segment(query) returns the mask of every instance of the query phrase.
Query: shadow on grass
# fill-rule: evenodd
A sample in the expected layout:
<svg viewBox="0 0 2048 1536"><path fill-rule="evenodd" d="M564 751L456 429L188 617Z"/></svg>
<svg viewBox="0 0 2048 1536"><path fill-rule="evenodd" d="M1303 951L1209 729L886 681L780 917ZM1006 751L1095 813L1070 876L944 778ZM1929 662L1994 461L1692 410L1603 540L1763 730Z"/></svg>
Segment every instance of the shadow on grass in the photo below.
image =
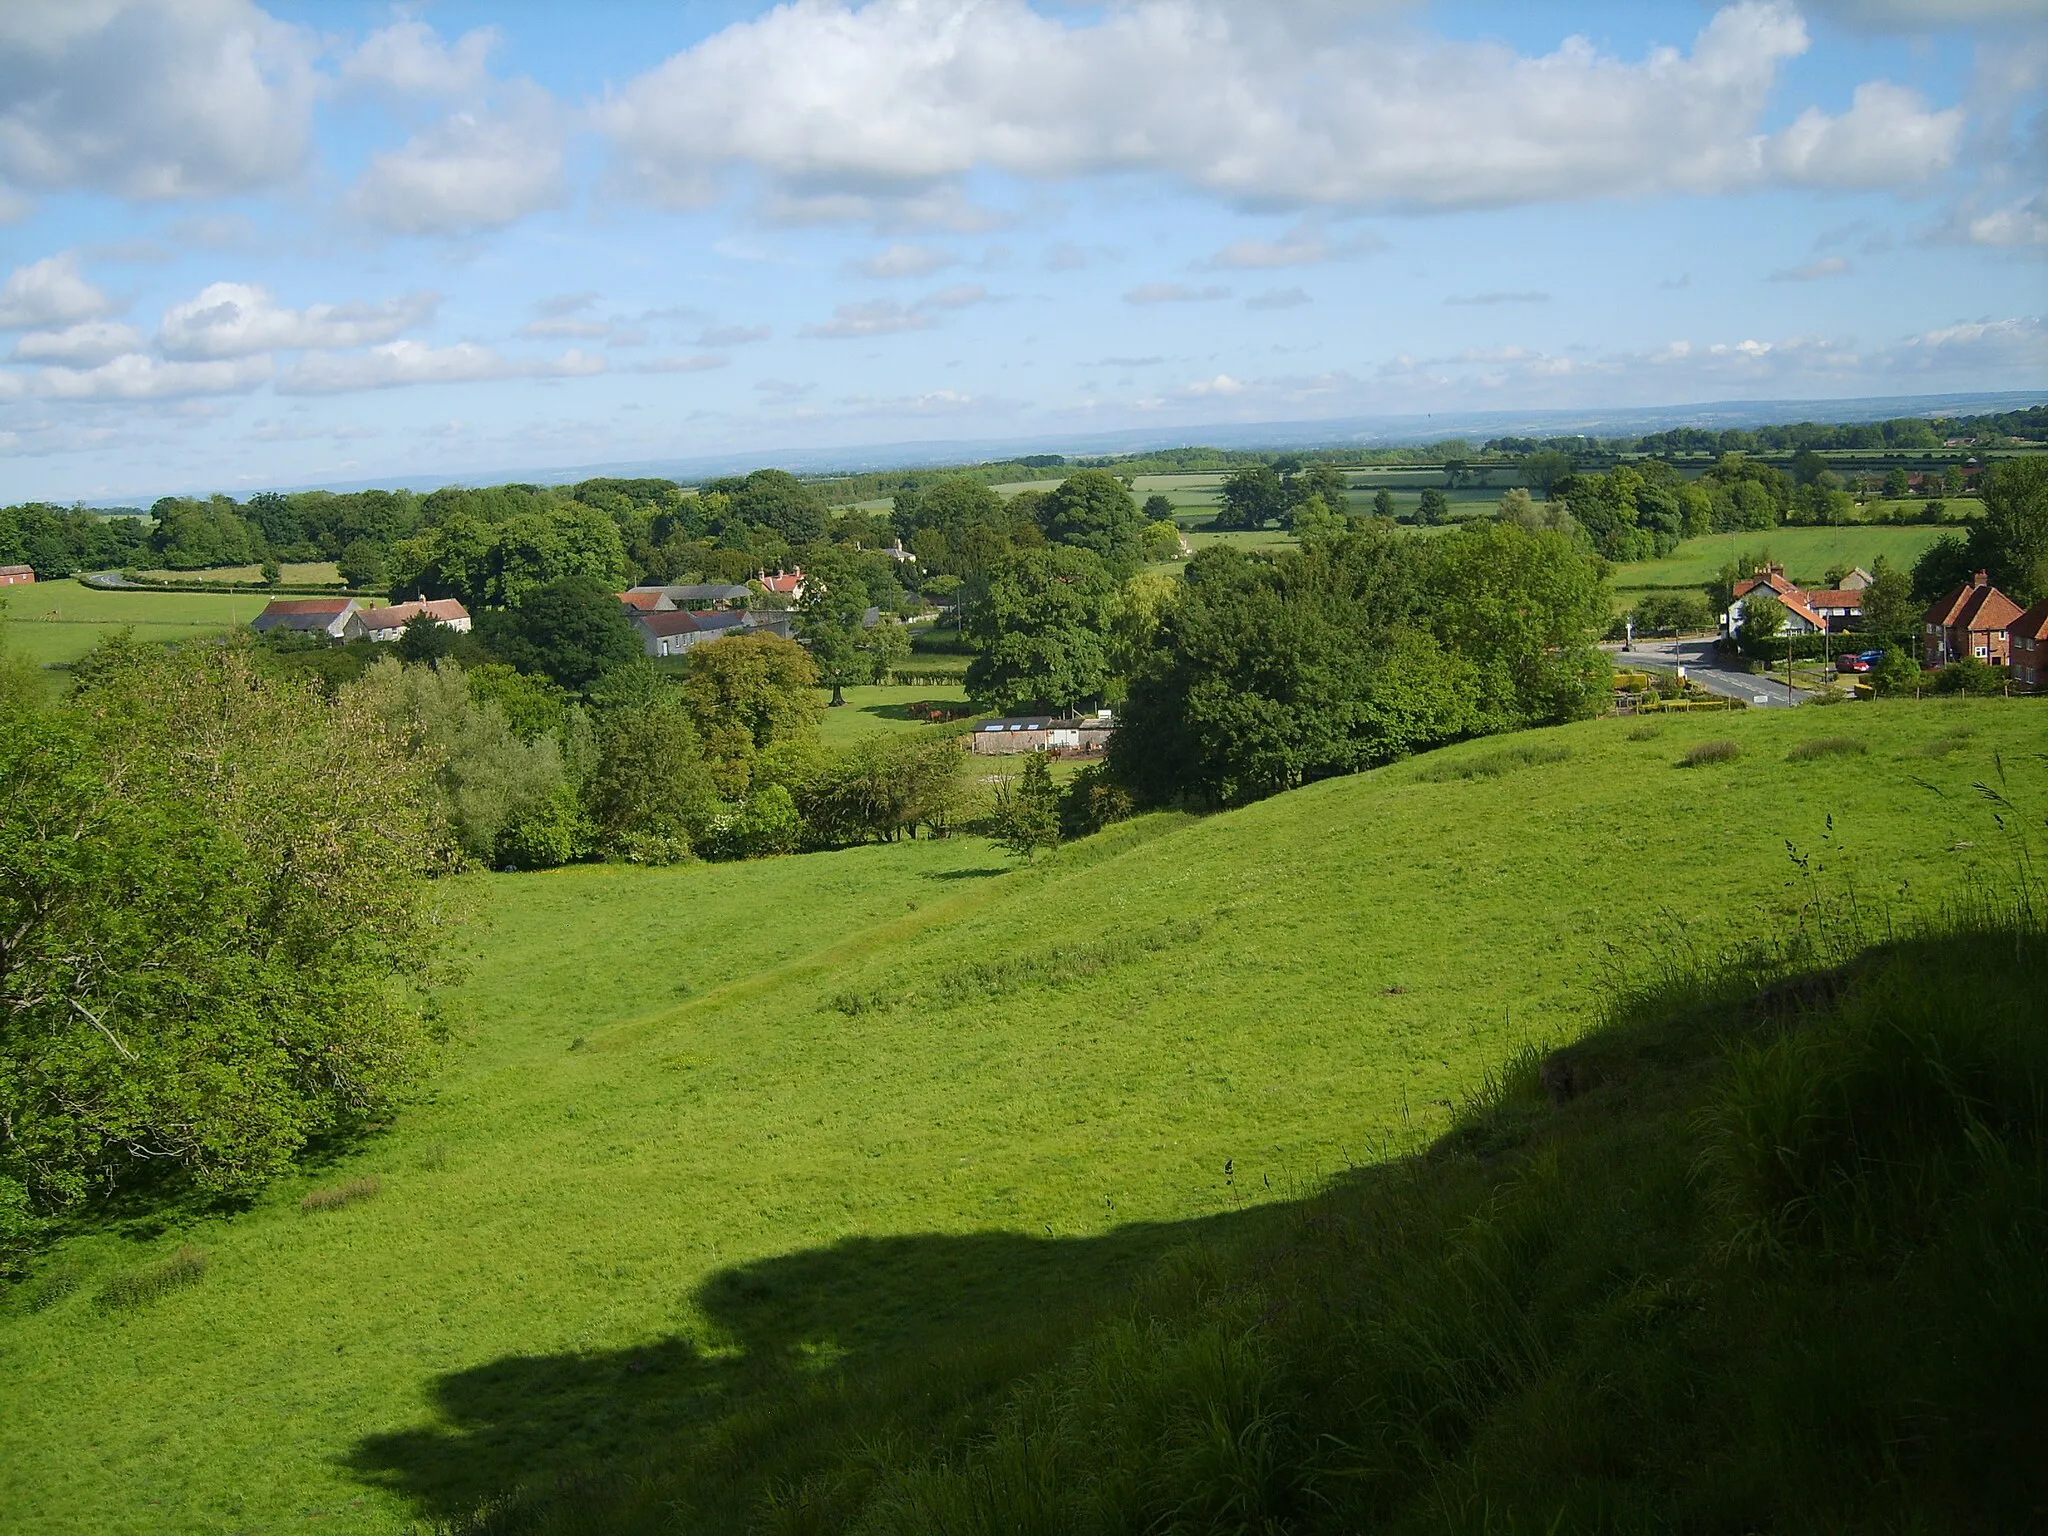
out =
<svg viewBox="0 0 2048 1536"><path fill-rule="evenodd" d="M972 1428L1009 1388L1073 1338L1167 1249L1242 1229L1277 1207L1181 1223L1134 1225L1084 1239L1037 1238L1011 1233L853 1239L721 1271L694 1298L713 1326L709 1339L673 1337L619 1351L510 1357L444 1375L431 1385L435 1424L363 1439L347 1458L354 1476L404 1497L423 1519L464 1524L515 1487L544 1492L588 1479L596 1467L628 1478L649 1464L703 1469L685 1481L715 1517L744 1525L764 1488L844 1453L852 1439L893 1431L944 1440ZM488 1528L519 1529L515 1500Z"/></svg>
<svg viewBox="0 0 2048 1536"><path fill-rule="evenodd" d="M974 713L970 705L960 699L928 699L911 701L870 703L858 706L858 712L876 719L902 723L923 724L944 723L967 718Z"/></svg>
<svg viewBox="0 0 2048 1536"><path fill-rule="evenodd" d="M1011 872L1009 866L992 866L932 872L925 874L923 878L935 881L955 881L991 878Z"/></svg>

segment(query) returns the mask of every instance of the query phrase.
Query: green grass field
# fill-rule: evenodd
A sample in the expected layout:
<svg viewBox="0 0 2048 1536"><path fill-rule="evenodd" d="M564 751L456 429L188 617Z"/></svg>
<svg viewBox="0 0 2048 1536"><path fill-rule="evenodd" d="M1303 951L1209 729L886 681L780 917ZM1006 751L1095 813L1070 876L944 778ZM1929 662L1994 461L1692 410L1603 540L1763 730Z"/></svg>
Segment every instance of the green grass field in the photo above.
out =
<svg viewBox="0 0 2048 1536"><path fill-rule="evenodd" d="M130 626L144 640L175 640L245 625L261 611L269 599L257 594L174 593L107 591L84 587L74 580L59 580L0 590L7 646L44 667L69 665L90 652L104 637Z"/></svg>
<svg viewBox="0 0 2048 1536"><path fill-rule="evenodd" d="M1794 580L1819 582L1828 568L1838 564L1870 568L1880 554L1902 569L1909 569L1920 554L1951 529L1938 526L1851 525L1835 527L1783 527L1757 532L1718 534L1685 541L1665 560L1616 565L1612 579L1617 590L1703 585L1714 577L1726 561L1742 555L1769 553Z"/></svg>
<svg viewBox="0 0 2048 1536"><path fill-rule="evenodd" d="M184 581L257 582L263 578L260 564L188 570L150 570L139 573L142 578L155 581L172 582ZM302 585L321 584L340 585L341 578L335 561L281 564L281 578L284 583Z"/></svg>
<svg viewBox="0 0 2048 1536"><path fill-rule="evenodd" d="M1217 1218L1300 1195L1336 1170L1418 1142L1519 1042L1572 1040L1598 1019L1615 985L1652 972L1671 945L1706 954L1762 926L1794 923L1808 894L1787 842L1874 901L1923 904L2005 872L1997 829L1973 788L2003 763L2022 806L2048 802L2048 711L2029 701L1945 702L1677 718L1643 740L1638 722L1606 720L1452 750L1210 818L1146 817L1023 867L969 838L666 872L604 867L465 879L449 895L473 909L460 946L470 974L441 1004L457 1038L430 1089L386 1131L241 1211L90 1224L65 1240L0 1310L0 1531L177 1533L298 1529L398 1533L506 1487L697 1436L739 1434L815 1383L967 1333L985 1342L1083 1317L1150 1257ZM208 1254L204 1278L147 1306L107 1313L93 1299L106 1280L188 1244ZM375 1199L302 1216L300 1196L363 1175L382 1180ZM1788 760L1793 747L1814 737L1856 737L1868 753ZM1691 744L1737 740L1737 759L1692 770L1674 766ZM78 1283L32 1311L35 1288L70 1267Z"/></svg>
<svg viewBox="0 0 2048 1536"><path fill-rule="evenodd" d="M849 687L843 690L844 706L825 709L820 719L820 741L829 750L873 736L915 730L930 723L925 706L946 706L964 710L968 703L964 689L932 685L880 686ZM819 690L820 701L829 700L829 690Z"/></svg>

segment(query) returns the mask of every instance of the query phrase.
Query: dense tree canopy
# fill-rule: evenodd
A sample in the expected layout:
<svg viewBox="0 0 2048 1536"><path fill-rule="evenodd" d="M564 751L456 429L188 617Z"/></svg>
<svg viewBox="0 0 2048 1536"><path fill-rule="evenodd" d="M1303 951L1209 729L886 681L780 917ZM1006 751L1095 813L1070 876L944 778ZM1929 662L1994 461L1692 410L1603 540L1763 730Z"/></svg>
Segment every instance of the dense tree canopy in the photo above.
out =
<svg viewBox="0 0 2048 1536"><path fill-rule="evenodd" d="M1047 541L1093 553L1120 576L1132 573L1144 562L1143 532L1145 524L1126 485L1106 470L1082 470L1069 477L1047 495L1039 512Z"/></svg>
<svg viewBox="0 0 2048 1536"><path fill-rule="evenodd" d="M514 607L487 611L478 618L475 631L491 652L522 670L542 674L571 693L588 691L609 669L633 661L642 654L641 642L610 584L589 576L576 574L527 591Z"/></svg>
<svg viewBox="0 0 2048 1536"><path fill-rule="evenodd" d="M1090 550L1059 546L1015 552L985 576L962 607L961 632L973 652L965 684L977 707L1003 714L1028 709L1066 710L1102 699L1109 685L1110 634L1119 608L1118 583L1107 565Z"/></svg>

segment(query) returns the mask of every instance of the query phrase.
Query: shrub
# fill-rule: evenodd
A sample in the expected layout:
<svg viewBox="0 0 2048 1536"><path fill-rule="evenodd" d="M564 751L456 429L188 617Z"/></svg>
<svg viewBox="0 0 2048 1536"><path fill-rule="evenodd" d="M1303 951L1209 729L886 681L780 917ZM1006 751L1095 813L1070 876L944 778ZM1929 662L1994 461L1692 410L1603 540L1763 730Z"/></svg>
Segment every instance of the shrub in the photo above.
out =
<svg viewBox="0 0 2048 1536"><path fill-rule="evenodd" d="M1070 839L1091 835L1111 824L1128 818L1134 810L1131 794L1109 776L1106 764L1097 763L1085 766L1074 775L1061 795L1060 806L1061 836Z"/></svg>
<svg viewBox="0 0 2048 1536"><path fill-rule="evenodd" d="M111 1278L101 1289L96 1299L102 1308L110 1310L144 1305L182 1287L196 1283L204 1276L208 1266L207 1256L200 1250L186 1245L159 1263Z"/></svg>
<svg viewBox="0 0 2048 1536"><path fill-rule="evenodd" d="M26 1305L29 1312L41 1312L54 1306L75 1291L82 1284L85 1274L83 1266L72 1262L55 1265L37 1278L27 1291Z"/></svg>
<svg viewBox="0 0 2048 1536"><path fill-rule="evenodd" d="M1841 736L1812 739L1795 745L1787 755L1787 761L1795 762L1811 760L1829 756L1863 755L1867 752L1867 745L1858 738Z"/></svg>
<svg viewBox="0 0 2048 1536"><path fill-rule="evenodd" d="M1684 768L1693 768L1734 761L1741 756L1741 745L1735 741L1722 739L1698 743L1686 751L1679 760L1677 766Z"/></svg>
<svg viewBox="0 0 2048 1536"><path fill-rule="evenodd" d="M1975 657L1965 657L1950 663L1935 671L1927 687L1934 693L1982 696L2002 695L2005 690L2008 675L2003 669L1989 665Z"/></svg>
<svg viewBox="0 0 2048 1536"><path fill-rule="evenodd" d="M1662 734L1662 726L1653 722L1645 722L1636 725L1627 734L1627 739L1636 743L1658 739Z"/></svg>
<svg viewBox="0 0 2048 1536"><path fill-rule="evenodd" d="M311 1191L300 1200L299 1209L302 1214L310 1214L337 1209L356 1202L374 1197L381 1192L381 1181L374 1176L358 1176L333 1187Z"/></svg>

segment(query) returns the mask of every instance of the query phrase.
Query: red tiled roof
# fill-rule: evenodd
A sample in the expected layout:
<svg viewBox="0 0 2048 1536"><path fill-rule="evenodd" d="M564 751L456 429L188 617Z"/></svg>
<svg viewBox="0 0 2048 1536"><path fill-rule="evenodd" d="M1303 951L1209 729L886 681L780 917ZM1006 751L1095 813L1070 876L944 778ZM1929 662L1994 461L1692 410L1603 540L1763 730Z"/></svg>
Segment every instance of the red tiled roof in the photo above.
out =
<svg viewBox="0 0 2048 1536"><path fill-rule="evenodd" d="M2019 606L1994 586L1973 583L1958 587L1940 599L1926 612L1925 622L1947 629L1960 629L1973 633L2005 630L2021 613Z"/></svg>
<svg viewBox="0 0 2048 1536"><path fill-rule="evenodd" d="M401 628L414 617L424 615L440 623L446 623L469 616L458 599L418 600L384 607L363 610L357 615L367 630Z"/></svg>
<svg viewBox="0 0 2048 1536"><path fill-rule="evenodd" d="M1739 581L1733 589L1733 596L1738 599L1760 585L1767 587L1775 594L1797 593L1800 589L1779 571L1770 570Z"/></svg>
<svg viewBox="0 0 2048 1536"><path fill-rule="evenodd" d="M1808 605L1816 609L1827 608L1861 608L1864 594L1859 590L1842 589L1803 593L1804 598Z"/></svg>
<svg viewBox="0 0 2048 1536"><path fill-rule="evenodd" d="M348 598L273 599L266 607L263 613L271 615L336 615L348 610L353 606L355 600Z"/></svg>
<svg viewBox="0 0 2048 1536"><path fill-rule="evenodd" d="M1812 626L1817 629L1825 627L1825 619L1803 600L1805 595L1795 590L1778 594L1778 600L1787 611L1796 615Z"/></svg>
<svg viewBox="0 0 2048 1536"><path fill-rule="evenodd" d="M632 616L635 624L643 630L656 637L666 637L681 633L700 631L703 627L691 613L679 610L636 613Z"/></svg>
<svg viewBox="0 0 2048 1536"><path fill-rule="evenodd" d="M2009 635L2015 638L2023 637L2034 640L2048 639L2048 599L2028 609L2007 626Z"/></svg>
<svg viewBox="0 0 2048 1536"><path fill-rule="evenodd" d="M663 598L663 589L656 588L644 590L638 589L628 591L620 595L620 600L627 608L645 611L655 611Z"/></svg>

